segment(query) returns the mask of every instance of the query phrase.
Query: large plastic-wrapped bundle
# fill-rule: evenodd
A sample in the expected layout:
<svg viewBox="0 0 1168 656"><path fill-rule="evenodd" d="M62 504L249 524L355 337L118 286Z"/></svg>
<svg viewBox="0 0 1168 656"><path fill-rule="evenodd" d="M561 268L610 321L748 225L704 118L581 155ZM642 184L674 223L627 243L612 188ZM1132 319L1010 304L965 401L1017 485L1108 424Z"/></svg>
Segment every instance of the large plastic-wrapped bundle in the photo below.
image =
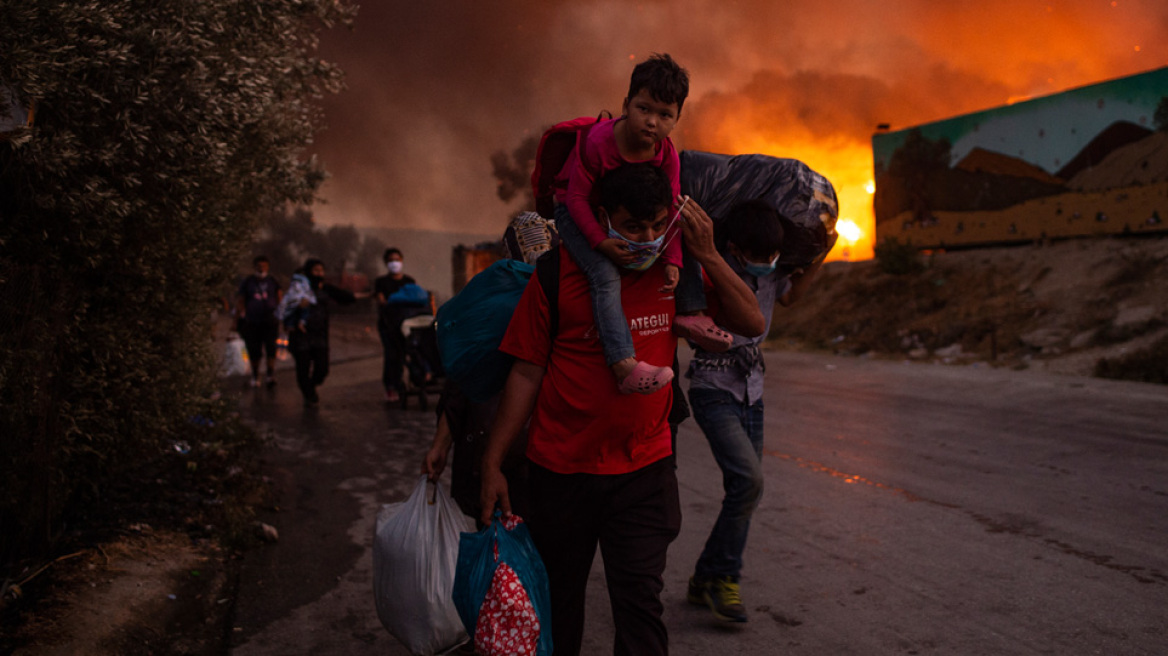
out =
<svg viewBox="0 0 1168 656"><path fill-rule="evenodd" d="M784 218L784 238L779 265L786 270L805 267L826 254L836 242L835 224L838 217L838 202L832 183L800 161L757 154L727 155L688 150L680 154L681 192L697 201L718 225L733 205L748 200L761 199L769 202Z"/></svg>

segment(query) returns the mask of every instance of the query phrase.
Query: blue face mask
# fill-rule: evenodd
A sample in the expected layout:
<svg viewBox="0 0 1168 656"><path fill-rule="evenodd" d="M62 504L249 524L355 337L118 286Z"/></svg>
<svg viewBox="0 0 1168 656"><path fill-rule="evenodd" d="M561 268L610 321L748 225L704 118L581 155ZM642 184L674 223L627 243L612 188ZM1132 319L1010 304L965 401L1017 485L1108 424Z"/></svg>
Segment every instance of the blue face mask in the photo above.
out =
<svg viewBox="0 0 1168 656"><path fill-rule="evenodd" d="M756 277L763 277L774 272L776 268L779 257L778 255L768 263L755 263L741 258L742 265L745 272Z"/></svg>
<svg viewBox="0 0 1168 656"><path fill-rule="evenodd" d="M632 263L622 265L626 268L637 271L644 271L650 268L659 257L664 243L665 233L652 241L642 242L630 240L615 230L609 221L607 237L624 241L627 245L628 250L637 256L637 260Z"/></svg>

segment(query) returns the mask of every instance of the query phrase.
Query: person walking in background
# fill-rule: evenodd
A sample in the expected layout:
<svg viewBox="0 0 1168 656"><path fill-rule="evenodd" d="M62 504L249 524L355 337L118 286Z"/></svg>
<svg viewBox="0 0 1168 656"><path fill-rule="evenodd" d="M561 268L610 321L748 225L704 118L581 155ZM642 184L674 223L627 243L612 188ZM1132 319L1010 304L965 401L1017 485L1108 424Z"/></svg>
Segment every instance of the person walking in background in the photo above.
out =
<svg viewBox="0 0 1168 656"><path fill-rule="evenodd" d="M437 428L430 449L423 458L422 472L435 482L445 469L452 447L451 478L451 494L464 513L478 520L480 516L481 462L486 439L496 414L501 392L482 402L474 401L465 394L459 384L448 378L439 401ZM505 230L502 242L507 259L530 265L534 277L537 260L560 243L553 223L533 212L524 212L513 219ZM527 462L524 454L526 439L515 440L504 461L503 472L507 478L512 509L521 516L527 516Z"/></svg>
<svg viewBox="0 0 1168 656"><path fill-rule="evenodd" d="M404 274L404 257L399 249L390 247L384 251L383 258L387 273L374 281L374 291L377 300L378 314L378 330L383 349L383 368L382 379L387 402L398 402L405 391L403 379L404 356L406 351L405 339L400 328L403 317L395 311L389 299L406 285L415 283L413 278Z"/></svg>
<svg viewBox="0 0 1168 656"><path fill-rule="evenodd" d="M306 406L314 406L320 403L316 388L323 383L329 372L329 317L328 300L343 304L353 304L359 297L352 292L325 282L325 268L321 259L309 258L301 270L293 275L288 292L281 301L275 313L283 321L289 337L289 349L295 361L297 382Z"/></svg>
<svg viewBox="0 0 1168 656"><path fill-rule="evenodd" d="M253 259L254 272L241 283L237 296L237 307L238 331L245 344L251 368L251 387L260 388L261 360L266 357L266 383L270 389L276 384L274 373L279 324L275 313L284 292L278 282L270 273L270 261L263 255L258 255Z"/></svg>

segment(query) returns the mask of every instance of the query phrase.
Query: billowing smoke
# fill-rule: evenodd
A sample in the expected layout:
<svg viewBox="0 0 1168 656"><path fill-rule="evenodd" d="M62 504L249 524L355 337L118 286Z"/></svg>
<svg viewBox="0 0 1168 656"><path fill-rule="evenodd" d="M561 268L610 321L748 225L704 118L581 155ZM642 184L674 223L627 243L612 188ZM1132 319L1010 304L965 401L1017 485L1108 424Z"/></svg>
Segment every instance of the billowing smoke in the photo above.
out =
<svg viewBox="0 0 1168 656"><path fill-rule="evenodd" d="M691 94L674 135L679 147L725 152L759 152L802 159L837 183L843 215L870 222L870 198L862 188L871 176L870 136L879 122L900 128L1168 65L1168 3L1150 0L984 0L975 3L922 0L765 1L695 0L641 2L516 0L504 2L378 0L363 3L355 29L325 35L321 55L346 69L348 91L326 101L329 129L318 137L317 152L333 175L322 191L328 203L315 211L321 222L482 233L498 232L515 206L499 200L491 164L494 152L510 153L553 121L620 108L632 66L654 52L668 52L692 72Z"/></svg>

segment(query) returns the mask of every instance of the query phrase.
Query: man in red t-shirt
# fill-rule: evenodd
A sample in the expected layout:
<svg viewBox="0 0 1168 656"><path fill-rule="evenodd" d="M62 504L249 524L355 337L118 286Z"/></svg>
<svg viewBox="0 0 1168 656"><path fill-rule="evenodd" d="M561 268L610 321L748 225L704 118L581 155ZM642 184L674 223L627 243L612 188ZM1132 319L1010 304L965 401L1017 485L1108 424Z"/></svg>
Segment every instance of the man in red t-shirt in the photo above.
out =
<svg viewBox="0 0 1168 656"><path fill-rule="evenodd" d="M553 640L557 656L579 654L583 635L585 590L597 544L601 547L616 630L615 654L667 654L667 638L660 599L667 548L680 530L680 511L668 420L673 391L668 386L650 394L621 394L610 373L596 332L587 281L567 252L561 249L558 301L558 330L552 335L547 300L538 282L528 284L500 348L515 358L482 462L482 522L489 523L495 506L510 515L510 499L501 464L510 445L530 416L528 439L530 513L526 519L549 576ZM619 237L641 248L666 233L670 223L671 192L668 179L658 167L632 163L608 173L598 184L598 215ZM717 296L718 324L743 335L761 335L766 324L752 292L719 255L714 245L712 221L692 200L683 206L682 223L686 247L705 270L707 291ZM675 305L672 292L665 292L664 264L657 262L645 271L622 270L621 299L639 358L656 366L671 367L677 348L672 326Z"/></svg>

